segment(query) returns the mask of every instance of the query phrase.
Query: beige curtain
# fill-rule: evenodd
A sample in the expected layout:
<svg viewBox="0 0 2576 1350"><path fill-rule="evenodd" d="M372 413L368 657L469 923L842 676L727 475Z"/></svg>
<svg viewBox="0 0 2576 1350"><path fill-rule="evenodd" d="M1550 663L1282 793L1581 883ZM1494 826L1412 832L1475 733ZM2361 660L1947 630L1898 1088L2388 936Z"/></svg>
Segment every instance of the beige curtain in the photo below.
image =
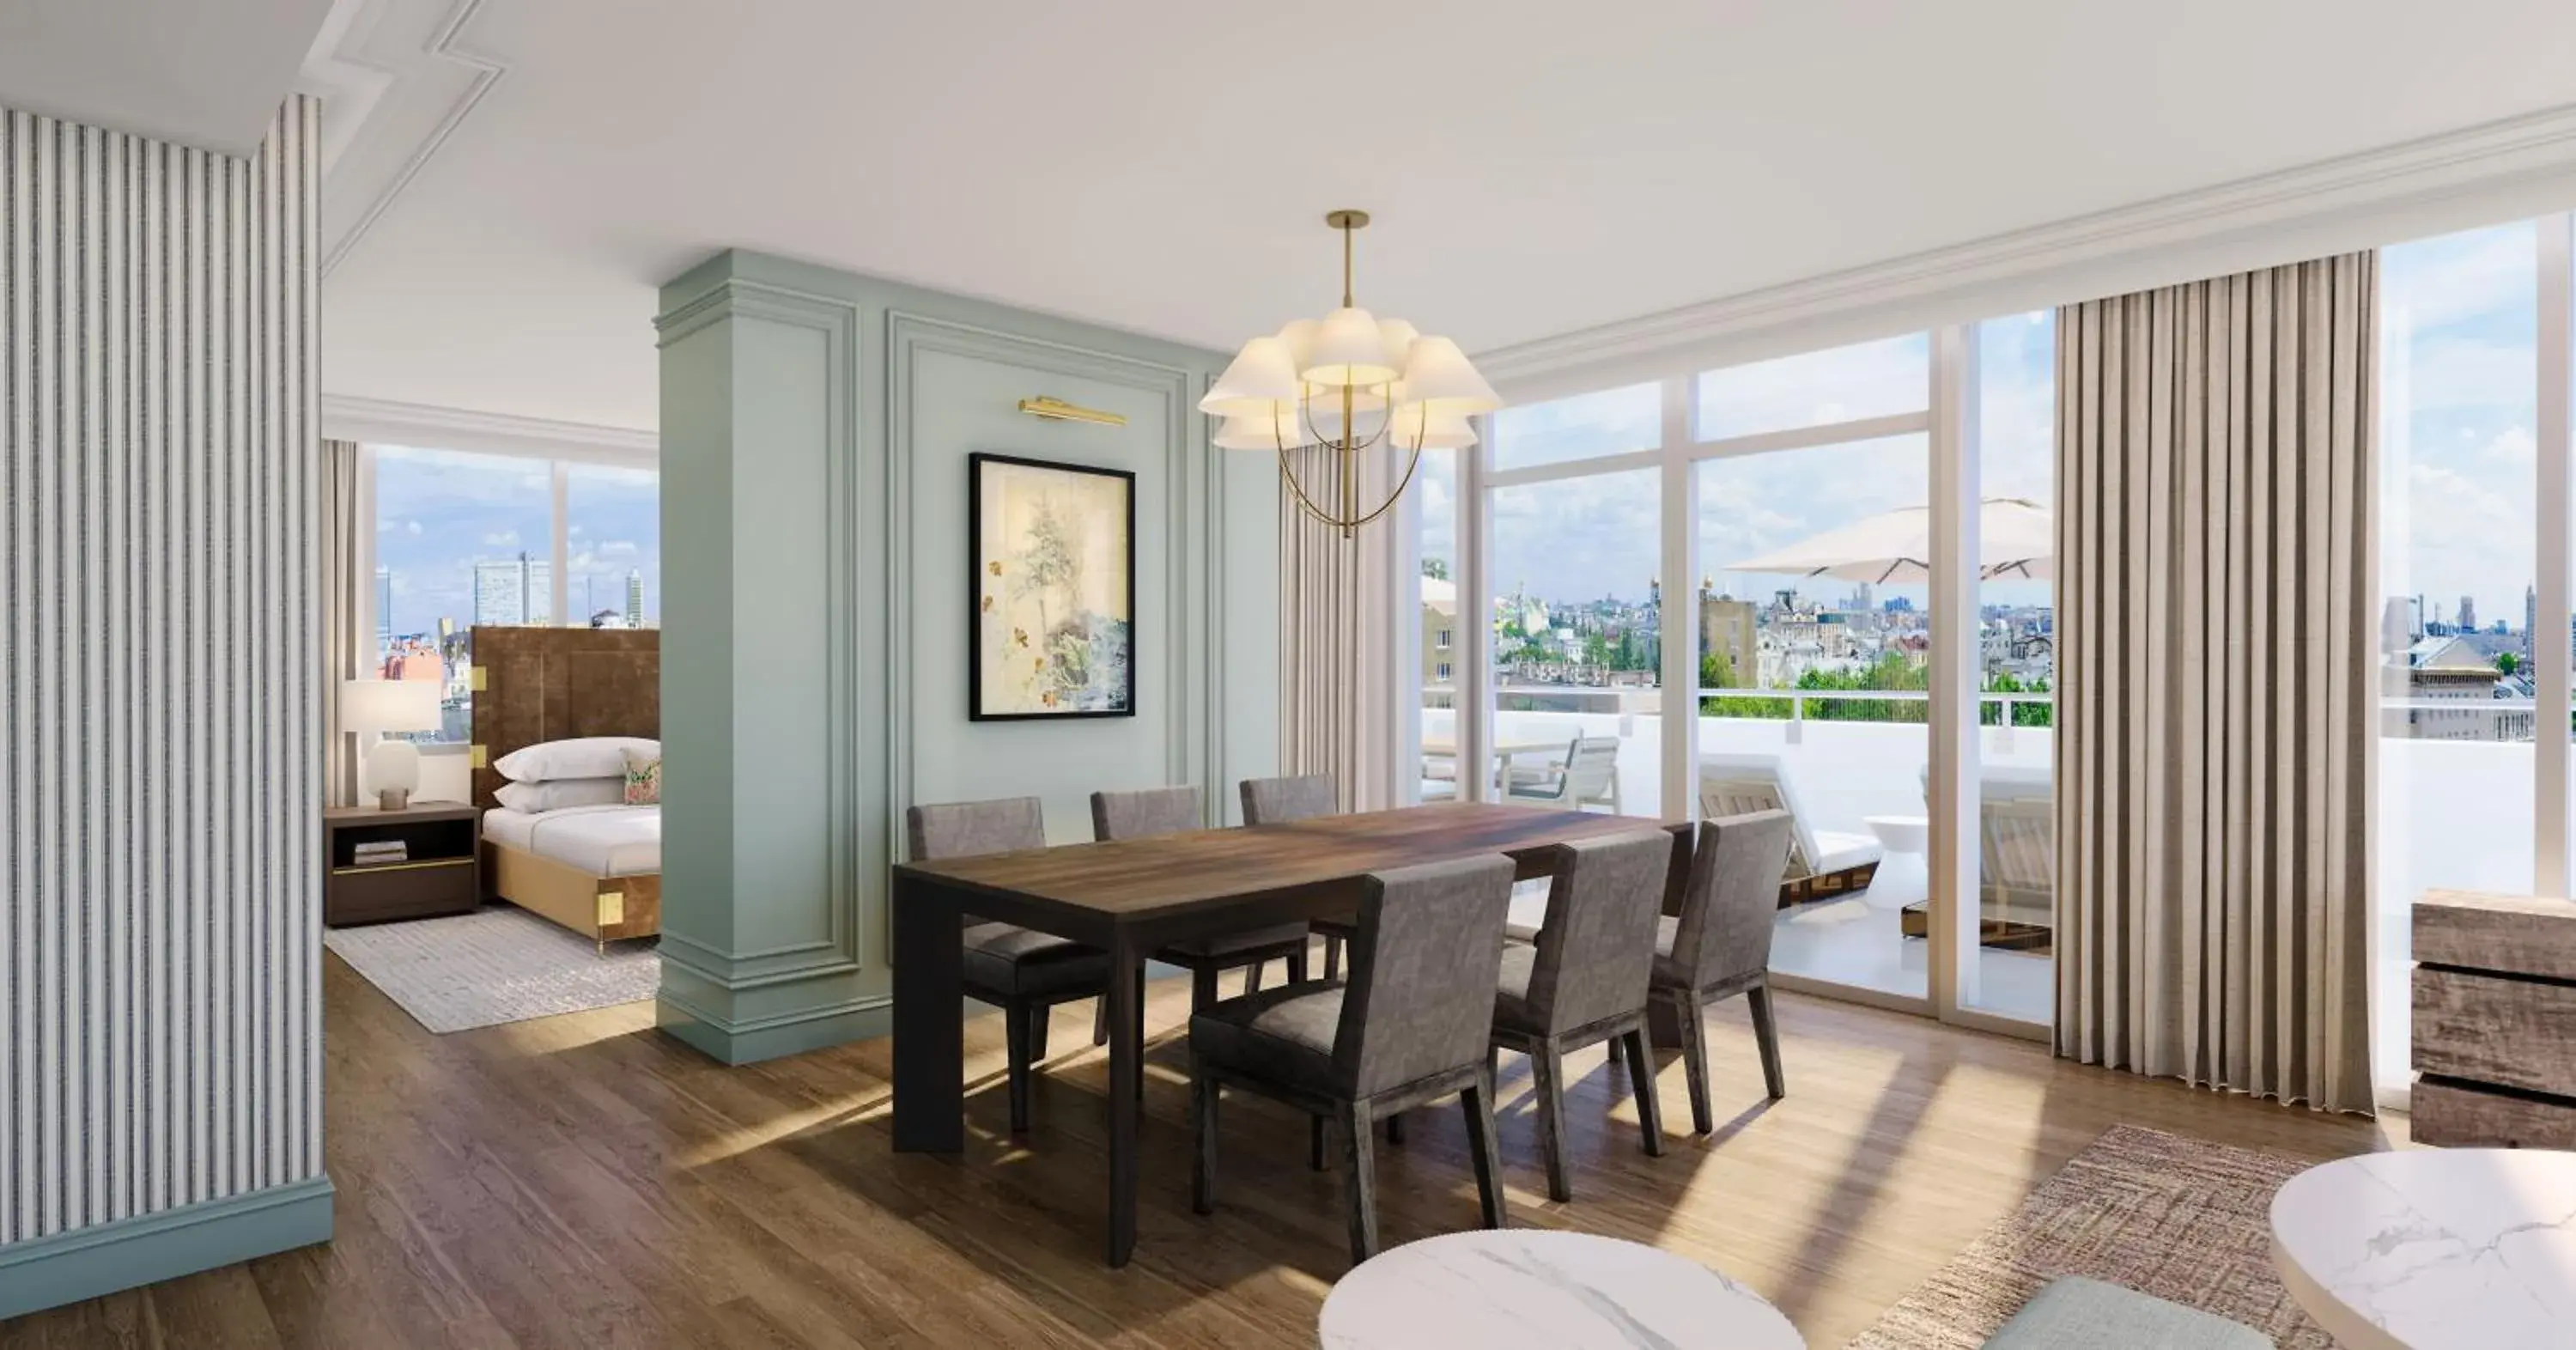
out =
<svg viewBox="0 0 2576 1350"><path fill-rule="evenodd" d="M321 442L322 469L318 494L322 518L319 536L325 763L323 781L326 807L352 806L358 799L358 753L353 735L342 732L338 714L341 682L358 676L365 641L366 587L371 579L359 575L363 550L360 532L369 526L360 491L359 445L355 442L327 439Z"/></svg>
<svg viewBox="0 0 2576 1350"><path fill-rule="evenodd" d="M1333 775L1345 810L1376 810L1397 806L1400 724L1397 659L1404 627L1392 599L1400 509L1359 528L1352 538L1306 513L1287 484L1281 484L1280 773ZM1287 454L1298 480L1328 510L1340 509L1330 493L1335 482L1334 450L1309 446ZM1388 453L1362 453L1361 508L1382 501L1393 483Z"/></svg>
<svg viewBox="0 0 2576 1350"><path fill-rule="evenodd" d="M2361 253L2107 299L2060 310L2058 343L2057 1050L2074 1059L2335 1110L2371 1110L2367 998L2374 677L2374 254Z"/></svg>

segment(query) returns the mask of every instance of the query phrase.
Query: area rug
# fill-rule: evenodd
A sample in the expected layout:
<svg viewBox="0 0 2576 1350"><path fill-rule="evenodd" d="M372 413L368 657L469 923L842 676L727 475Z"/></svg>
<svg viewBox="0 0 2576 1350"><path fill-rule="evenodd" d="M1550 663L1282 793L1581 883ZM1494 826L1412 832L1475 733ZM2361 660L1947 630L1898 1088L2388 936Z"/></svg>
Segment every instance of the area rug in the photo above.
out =
<svg viewBox="0 0 2576 1350"><path fill-rule="evenodd" d="M523 910L508 905L490 905L472 914L329 930L324 943L431 1032L446 1033L645 1000L654 997L659 981L659 956L651 939L612 943L602 955L593 942Z"/></svg>
<svg viewBox="0 0 2576 1350"><path fill-rule="evenodd" d="M2298 1309L2276 1277L2269 1256L2268 1206L2279 1186L2311 1164L2301 1160L2124 1125L2109 1129L2036 1190L2015 1214L1999 1222L1851 1343L1855 1350L1918 1350L1978 1347L2047 1282L2064 1274L2089 1276L2244 1323L2291 1350L2332 1350L2334 1341Z"/></svg>

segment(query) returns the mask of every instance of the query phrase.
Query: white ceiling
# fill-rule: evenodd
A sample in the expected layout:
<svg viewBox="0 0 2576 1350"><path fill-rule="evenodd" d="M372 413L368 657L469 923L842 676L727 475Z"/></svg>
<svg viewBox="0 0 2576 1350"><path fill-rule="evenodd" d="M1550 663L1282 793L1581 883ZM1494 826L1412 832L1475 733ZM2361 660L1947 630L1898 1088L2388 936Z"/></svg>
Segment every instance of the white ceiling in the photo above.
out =
<svg viewBox="0 0 2576 1350"><path fill-rule="evenodd" d="M1359 301L1482 351L2576 103L2576 6L2540 0L2175 0L2119 6L2000 0L1970 6L1851 0L1437 0L1239 5L1194 0L948 5L795 0L470 0L446 63L497 72L349 250L325 284L325 389L335 394L633 428L656 423L655 287L720 246L752 247L1219 348L1333 304L1338 256L1319 215L1347 204L1376 213L1359 255ZM386 22L370 59L421 64L424 26Z"/></svg>
<svg viewBox="0 0 2576 1350"><path fill-rule="evenodd" d="M332 0L259 0L258 4L204 0L0 0L0 105L238 155L255 152L316 37Z"/></svg>

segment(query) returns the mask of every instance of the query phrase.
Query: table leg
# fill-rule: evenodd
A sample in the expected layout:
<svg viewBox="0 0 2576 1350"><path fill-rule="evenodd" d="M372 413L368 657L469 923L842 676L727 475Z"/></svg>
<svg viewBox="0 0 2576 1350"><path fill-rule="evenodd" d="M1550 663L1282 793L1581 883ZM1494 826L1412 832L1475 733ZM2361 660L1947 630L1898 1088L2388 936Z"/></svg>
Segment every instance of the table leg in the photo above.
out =
<svg viewBox="0 0 2576 1350"><path fill-rule="evenodd" d="M1128 1264L1135 1242L1137 1217L1139 1100L1142 1081L1142 954L1122 933L1114 940L1110 950L1109 975L1110 1080L1109 1085L1109 1213L1106 1260L1113 1269Z"/></svg>
<svg viewBox="0 0 2576 1350"><path fill-rule="evenodd" d="M962 915L945 887L897 874L893 884L893 1143L897 1152L960 1152L964 1149L962 1014Z"/></svg>

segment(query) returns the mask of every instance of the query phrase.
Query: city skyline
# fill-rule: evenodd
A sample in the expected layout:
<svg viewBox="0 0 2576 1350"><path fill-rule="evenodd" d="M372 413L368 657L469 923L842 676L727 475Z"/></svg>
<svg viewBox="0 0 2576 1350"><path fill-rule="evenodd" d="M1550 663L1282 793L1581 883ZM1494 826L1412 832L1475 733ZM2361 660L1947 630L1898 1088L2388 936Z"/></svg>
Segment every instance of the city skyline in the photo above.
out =
<svg viewBox="0 0 2576 1350"><path fill-rule="evenodd" d="M378 638L435 634L442 618L461 628L474 623L477 567L515 561L522 552L550 573L552 565L552 466L548 461L401 447L375 449ZM583 621L598 609L639 610L648 622L658 620L660 595L658 475L652 471L572 463L566 466L566 600ZM640 604L629 606L629 573L641 585ZM545 608L551 618L551 579L548 575ZM594 609L583 609L594 596L603 601Z"/></svg>

